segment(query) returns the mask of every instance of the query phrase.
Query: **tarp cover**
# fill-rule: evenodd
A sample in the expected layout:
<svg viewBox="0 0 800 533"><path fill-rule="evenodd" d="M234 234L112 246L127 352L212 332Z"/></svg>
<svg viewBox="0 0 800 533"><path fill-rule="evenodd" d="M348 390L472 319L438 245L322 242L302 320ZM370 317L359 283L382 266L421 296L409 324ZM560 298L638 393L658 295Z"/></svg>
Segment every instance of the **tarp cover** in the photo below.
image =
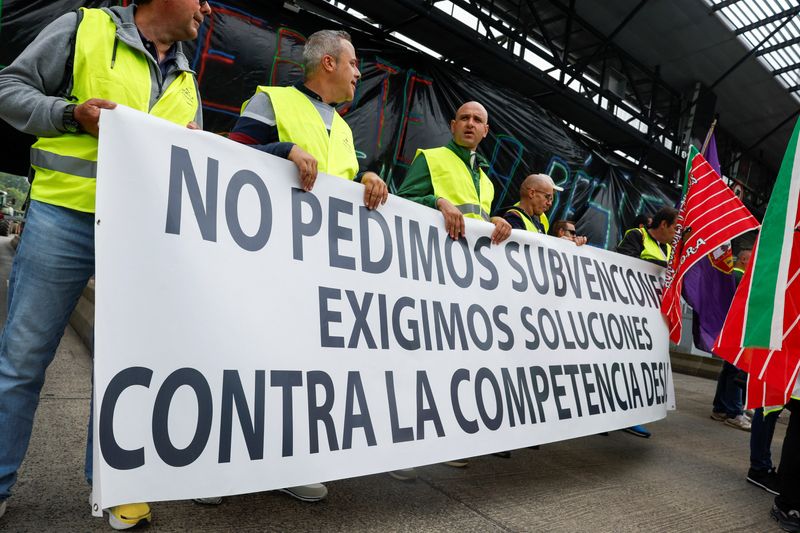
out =
<svg viewBox="0 0 800 533"><path fill-rule="evenodd" d="M530 173L545 172L563 187L548 215L550 220L575 219L579 233L587 235L591 245L612 249L637 213L652 213L663 205L675 205L679 193L670 186L643 173L609 164L602 155L588 149L563 122L537 105L532 99L428 56L361 32L352 32L362 74L353 102L343 105L340 112L352 127L361 168L377 171L396 191L417 149L444 145L450 138L449 123L458 105L472 99L483 103L489 111L490 133L478 148L490 162L489 175L495 184L494 212L498 213L518 200L519 183ZM318 29L339 27L334 23L303 11L296 13L265 2L210 2L215 14L204 24L197 42L189 47L191 64L197 73L204 102L205 129L222 133L231 130L243 101L250 97L258 85L290 85L302 77L302 48L306 37ZM117 2L18 0L5 1L0 16L0 64L8 64L54 17L83 5L93 7ZM12 157L1 162L3 169L23 174L27 159L26 141L4 124L0 134L9 139Z"/></svg>

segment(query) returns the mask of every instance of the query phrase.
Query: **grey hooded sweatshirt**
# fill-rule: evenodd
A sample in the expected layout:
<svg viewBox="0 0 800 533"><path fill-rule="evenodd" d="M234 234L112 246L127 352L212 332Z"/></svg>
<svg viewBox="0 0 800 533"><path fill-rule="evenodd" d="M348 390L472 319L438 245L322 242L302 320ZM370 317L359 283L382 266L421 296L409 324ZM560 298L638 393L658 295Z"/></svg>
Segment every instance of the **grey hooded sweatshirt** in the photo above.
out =
<svg viewBox="0 0 800 533"><path fill-rule="evenodd" d="M77 14L72 11L58 18L43 29L36 38L12 63L0 72L0 117L19 131L41 137L54 137L66 132L63 122L63 113L66 106L72 102L56 95L65 79L65 66L71 52L70 41L76 31ZM111 15L117 27L117 36L120 41L143 53L148 60L150 68L151 87L150 108L154 106L159 97L180 72L185 71L193 73L180 43L176 43L176 60L170 65L166 78L162 80L162 75L155 58L145 49L134 21L135 4L127 7L102 8ZM195 121L202 128L202 106L199 105ZM198 102L202 101L198 92Z"/></svg>

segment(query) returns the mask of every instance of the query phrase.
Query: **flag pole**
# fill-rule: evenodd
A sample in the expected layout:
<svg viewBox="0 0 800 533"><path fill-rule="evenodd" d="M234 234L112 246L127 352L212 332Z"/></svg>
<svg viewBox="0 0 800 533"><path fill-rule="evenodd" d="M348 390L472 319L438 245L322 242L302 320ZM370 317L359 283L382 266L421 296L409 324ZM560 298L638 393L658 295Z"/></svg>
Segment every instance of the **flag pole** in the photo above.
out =
<svg viewBox="0 0 800 533"><path fill-rule="evenodd" d="M718 120L718 116L715 117L711 124L704 141L701 151L701 155L705 158L706 151L710 142L711 137L713 134Z"/></svg>

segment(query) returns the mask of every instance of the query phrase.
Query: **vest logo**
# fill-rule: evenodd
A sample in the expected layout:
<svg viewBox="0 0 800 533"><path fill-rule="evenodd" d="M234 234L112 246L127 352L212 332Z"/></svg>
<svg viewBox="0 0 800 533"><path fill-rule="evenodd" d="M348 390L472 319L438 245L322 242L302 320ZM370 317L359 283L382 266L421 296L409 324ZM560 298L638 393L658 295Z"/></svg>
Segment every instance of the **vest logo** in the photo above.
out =
<svg viewBox="0 0 800 533"><path fill-rule="evenodd" d="M187 104L192 105L194 104L194 100L193 93L191 89L187 87L183 87L180 91L180 93L184 98L186 100Z"/></svg>
<svg viewBox="0 0 800 533"><path fill-rule="evenodd" d="M343 139L343 143L346 149L351 150L353 149L351 142L352 141L348 138L346 137L344 138Z"/></svg>

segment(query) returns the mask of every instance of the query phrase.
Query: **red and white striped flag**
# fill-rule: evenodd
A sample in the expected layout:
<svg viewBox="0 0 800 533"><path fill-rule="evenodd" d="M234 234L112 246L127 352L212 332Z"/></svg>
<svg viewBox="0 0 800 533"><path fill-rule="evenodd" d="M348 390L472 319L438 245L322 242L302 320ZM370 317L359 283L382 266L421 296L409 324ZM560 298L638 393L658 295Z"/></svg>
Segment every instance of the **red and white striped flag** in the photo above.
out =
<svg viewBox="0 0 800 533"><path fill-rule="evenodd" d="M800 211L800 153L797 148L800 134L800 121L797 121L775 184L750 264L736 292L723 328L715 344L714 353L749 373L747 407L773 406L785 404L791 395L798 396L798 372L800 368Z"/></svg>
<svg viewBox="0 0 800 533"><path fill-rule="evenodd" d="M743 233L758 227L758 222L731 189L725 185L721 178L696 148L692 145L687 162L687 171L682 202L677 222L677 232L674 240L672 258L667 269L665 288L660 309L668 319L670 339L676 344L680 342L682 327L682 313L680 301L683 278L690 268L717 248Z"/></svg>

